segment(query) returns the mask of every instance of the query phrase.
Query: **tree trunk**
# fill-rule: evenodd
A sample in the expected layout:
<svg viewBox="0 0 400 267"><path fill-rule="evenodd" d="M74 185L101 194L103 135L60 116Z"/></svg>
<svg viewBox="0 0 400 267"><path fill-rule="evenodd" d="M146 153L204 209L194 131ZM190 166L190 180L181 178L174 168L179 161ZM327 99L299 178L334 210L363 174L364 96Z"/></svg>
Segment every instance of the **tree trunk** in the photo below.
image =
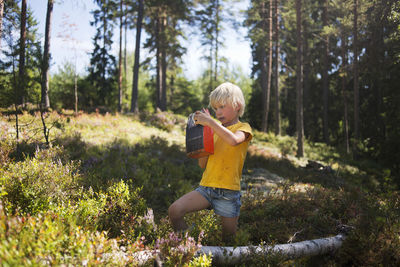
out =
<svg viewBox="0 0 400 267"><path fill-rule="evenodd" d="M218 72L219 54L218 56L219 50L219 40L220 24L219 9L220 7L219 0L217 0L216 3L216 8L215 13L216 11L215 21L216 25L215 30L215 37L216 35L215 42L215 63L214 76L214 80L216 83L218 76Z"/></svg>
<svg viewBox="0 0 400 267"><path fill-rule="evenodd" d="M165 35L166 17L165 13L162 9L157 20L157 31L156 35L157 49L156 55L157 53L157 107L162 111L166 111L166 76L165 78L166 72L166 50Z"/></svg>
<svg viewBox="0 0 400 267"><path fill-rule="evenodd" d="M51 26L52 14L53 10L54 0L48 0L46 20L45 33L44 51L43 58L42 74L41 95L41 105L46 109L50 107L49 94L48 96L49 86L49 72L50 50L50 46Z"/></svg>
<svg viewBox="0 0 400 267"><path fill-rule="evenodd" d="M0 0L0 52L1 50L1 46L2 32L2 28L3 30L2 25L3 18L4 4L4 0Z"/></svg>
<svg viewBox="0 0 400 267"><path fill-rule="evenodd" d="M75 115L79 114L78 113L78 91L77 80L76 67L75 65L74 76L74 89L75 105Z"/></svg>
<svg viewBox="0 0 400 267"><path fill-rule="evenodd" d="M346 39L344 30L344 26L342 26L341 35L341 46L342 66L342 78L341 80L342 92L344 107L344 133L345 145L346 153L349 154L350 152L349 144L348 127L348 111L347 100L346 83L346 79L347 73L346 68L347 64L346 51Z"/></svg>
<svg viewBox="0 0 400 267"><path fill-rule="evenodd" d="M167 44L166 41L165 30L167 23L167 16L164 9L166 7L161 7L161 11L158 18L158 38L157 43L158 41L157 50L157 68L158 78L157 76L158 84L158 103L157 107L162 111L165 111L167 108L167 83L166 85L167 77L167 55L166 48Z"/></svg>
<svg viewBox="0 0 400 267"><path fill-rule="evenodd" d="M273 29L272 24L272 16L273 12L272 11L273 7L272 4L272 0L270 0L269 3L268 25L268 55L267 76L267 93L266 104L265 121L266 125L265 126L265 133L268 129L268 121L270 106L271 85L272 83L272 63L273 57L272 59L273 54L272 47L273 42L272 37L273 34L272 29Z"/></svg>
<svg viewBox="0 0 400 267"><path fill-rule="evenodd" d="M263 105L263 109L262 124L261 129L263 132L267 132L268 128L269 107L270 103L271 75L272 71L272 49L271 51L272 45L272 40L271 36L272 32L271 15L272 17L271 2L268 10L268 22L266 22L266 18L267 14L265 4L267 3L263 2L262 3L261 9L262 29L265 35L266 34L267 38L266 42L268 46L267 48L263 45L261 45L261 72L262 94L263 98L262 101ZM268 49L268 55L267 57L266 49Z"/></svg>
<svg viewBox="0 0 400 267"><path fill-rule="evenodd" d="M156 108L159 109L161 104L161 79L162 75L161 66L161 53L160 34L161 36L160 30L160 26L161 22L160 21L160 17L157 17L156 24L155 40L156 44Z"/></svg>
<svg viewBox="0 0 400 267"><path fill-rule="evenodd" d="M307 108L304 109L306 110L306 114L311 114L315 111L310 108L314 106L315 105L311 105L310 88L311 58L311 54L309 44L308 37L310 34L310 28L306 20L305 20L302 25L303 26L302 30L303 42L302 50L303 50L302 54L303 58L303 84L302 82L303 88L303 106ZM309 134L311 133L306 131L305 134Z"/></svg>
<svg viewBox="0 0 400 267"><path fill-rule="evenodd" d="M21 5L21 18L20 37L20 41L19 62L19 73L18 92L17 96L19 100L17 104L21 104L24 105L25 103L25 54L26 32L26 13L27 5L26 0L22 0Z"/></svg>
<svg viewBox="0 0 400 267"><path fill-rule="evenodd" d="M329 37L327 34L323 41L323 45L322 60L323 64L322 75L323 100L323 134L325 143L329 144L329 130L328 132L329 127L328 118L329 93L328 72L328 68L329 64L328 60L329 52ZM323 27L328 26L328 0L323 0L322 15Z"/></svg>
<svg viewBox="0 0 400 267"><path fill-rule="evenodd" d="M297 92L296 96L297 100L296 115L297 142L297 158L303 157L304 152L303 143L304 136L303 111L303 72L302 51L303 43L301 31L302 23L302 15L301 17L302 9L302 5L301 0L296 0L296 23L297 27L296 31L297 39L297 46L296 69L296 92Z"/></svg>
<svg viewBox="0 0 400 267"><path fill-rule="evenodd" d="M353 52L354 56L353 63L353 79L354 101L354 133L353 150L353 154L356 158L357 156L358 145L359 139L359 83L358 78L359 80L358 59L358 0L354 0L353 12L354 16L353 25Z"/></svg>
<svg viewBox="0 0 400 267"><path fill-rule="evenodd" d="M128 22L128 18L127 20L128 14L126 5L125 3L124 14L124 54L123 58L124 62L124 66L123 71L124 69L124 76L123 74L124 79L123 86L124 91L127 92L127 35L128 27L127 29Z"/></svg>
<svg viewBox="0 0 400 267"><path fill-rule="evenodd" d="M346 231L335 236L331 237L286 244L279 244L271 246L253 246L231 247L203 246L196 252L195 257L212 254L213 264L220 266L239 264L256 255L262 255L266 256L275 254L287 259L292 259L326 254L335 252L337 250L341 247L346 237ZM138 266L143 266L150 263L149 261L154 260L161 251L157 251L144 250L136 253L132 256L138 261Z"/></svg>
<svg viewBox="0 0 400 267"><path fill-rule="evenodd" d="M275 21L275 58L274 71L275 81L274 79L275 85L274 84L275 94L275 135L280 135L281 133L280 116L280 111L279 100L280 102L279 93L279 56L280 52L279 31L279 0L274 0L275 10L275 17L274 15Z"/></svg>
<svg viewBox="0 0 400 267"><path fill-rule="evenodd" d="M213 264L222 265L229 265L238 264L250 257L254 257L254 255L266 255L277 254L287 259L291 259L325 254L333 252L342 246L345 236L346 235L340 234L333 237L310 240L288 244L280 244L273 246L261 246L227 247L203 246L197 254L199 255L212 253Z"/></svg>
<svg viewBox="0 0 400 267"><path fill-rule="evenodd" d="M137 22L136 33L135 55L133 73L132 95L131 104L131 112L137 113L139 112L138 101L138 85L139 75L140 53L140 45L141 35L143 16L144 9L144 5L143 0L139 0L139 6Z"/></svg>
<svg viewBox="0 0 400 267"><path fill-rule="evenodd" d="M120 34L119 39L119 57L118 76L118 90L119 88L118 95L118 112L121 112L122 110L122 100L123 96L122 85L122 49L123 29L123 0L121 0L120 3L120 25L119 30Z"/></svg>
<svg viewBox="0 0 400 267"><path fill-rule="evenodd" d="M161 82L160 91L161 89L160 95L161 99L160 100L160 106L161 111L166 111L167 104L166 95L166 89L167 67L166 56L167 58L166 47L167 45L165 35L165 30L167 22L167 17L165 13L163 13L163 15L161 19L161 49L160 53L161 57L161 71L160 84Z"/></svg>

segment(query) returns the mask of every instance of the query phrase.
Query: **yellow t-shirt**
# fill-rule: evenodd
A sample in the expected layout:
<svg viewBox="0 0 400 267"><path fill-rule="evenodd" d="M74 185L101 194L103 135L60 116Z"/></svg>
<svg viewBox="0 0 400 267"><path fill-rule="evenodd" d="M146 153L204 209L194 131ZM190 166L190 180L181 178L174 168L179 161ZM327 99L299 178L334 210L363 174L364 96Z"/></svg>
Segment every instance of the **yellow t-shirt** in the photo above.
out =
<svg viewBox="0 0 400 267"><path fill-rule="evenodd" d="M242 175L242 171L247 152L248 146L252 137L252 131L250 125L246 123L239 122L226 128L234 133L239 130L249 134L248 138L243 142L235 147L225 142L214 133L214 153L208 157L207 165L202 177L200 184L202 186L221 188L233 190L240 190L240 182Z"/></svg>

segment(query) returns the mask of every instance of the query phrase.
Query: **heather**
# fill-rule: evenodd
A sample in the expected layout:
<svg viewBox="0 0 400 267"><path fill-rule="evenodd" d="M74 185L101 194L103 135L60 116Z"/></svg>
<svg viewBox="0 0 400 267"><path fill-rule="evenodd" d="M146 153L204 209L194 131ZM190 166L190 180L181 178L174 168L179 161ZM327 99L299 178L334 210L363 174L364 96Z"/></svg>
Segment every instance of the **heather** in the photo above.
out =
<svg viewBox="0 0 400 267"><path fill-rule="evenodd" d="M200 181L201 171L195 160L186 157L184 143L185 117L165 112L135 115L84 113L78 115L66 111L50 113L46 122L53 126L49 132L49 145L43 139L39 115L25 113L20 116L20 137L16 140L14 115L2 115L0 122L1 139L0 164L0 259L4 266L21 265L82 265L129 266L154 264L152 256L157 254L165 266L211 266L210 256L195 258L195 253L201 245L220 246L238 246L288 243L336 235L341 224L353 227L343 245L336 253L292 260L283 259L276 255L269 257L254 256L243 262L244 266L277 265L303 265L336 266L347 265L394 266L400 262L400 211L399 192L389 171L366 159L355 161L325 144L306 142L305 157L298 159L295 155L295 139L288 136L277 136L256 131L250 147L243 174L243 202L237 235L231 244L222 242L219 218L211 211L203 211L188 215L186 219L192 227L187 233L177 234L172 231L167 215L167 208L176 198L193 189ZM151 255L147 264L140 260L144 252Z"/></svg>

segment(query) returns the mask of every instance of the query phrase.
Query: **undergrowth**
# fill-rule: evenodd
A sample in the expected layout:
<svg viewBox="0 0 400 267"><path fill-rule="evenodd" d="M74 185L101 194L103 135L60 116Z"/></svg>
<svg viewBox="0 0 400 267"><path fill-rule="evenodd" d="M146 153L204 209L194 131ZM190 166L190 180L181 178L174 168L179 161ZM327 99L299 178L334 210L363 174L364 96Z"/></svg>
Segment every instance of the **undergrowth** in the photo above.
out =
<svg viewBox="0 0 400 267"><path fill-rule="evenodd" d="M186 234L174 235L167 216L167 208L175 199L195 188L201 177L201 171L195 160L186 157L184 149L184 118L168 113L144 114L140 116L81 114L75 117L53 112L50 117L59 123L50 133L51 147L45 147L43 140L28 127L35 127L37 118L26 113L21 116L23 123L20 139L16 140L12 117L2 117L0 121L0 260L3 265L88 265L134 266L142 263L140 253L149 253L147 265L153 265L155 250L161 251L158 259L166 266L211 266L210 256L192 257L200 245L270 245L319 238L338 234L337 227L344 224L353 227L341 249L334 254L291 260L275 255L264 256L256 255L243 260L242 266L290 265L313 266L394 266L400 264L400 195L389 171L380 169L378 165L352 161L334 149L323 144L305 143L306 158L295 158L296 144L294 138L255 132L245 165L244 173L251 178L255 170L264 169L284 179L269 191L244 191L238 232L233 243L227 244L221 240L220 218L210 210L189 214L186 219L191 228Z"/></svg>

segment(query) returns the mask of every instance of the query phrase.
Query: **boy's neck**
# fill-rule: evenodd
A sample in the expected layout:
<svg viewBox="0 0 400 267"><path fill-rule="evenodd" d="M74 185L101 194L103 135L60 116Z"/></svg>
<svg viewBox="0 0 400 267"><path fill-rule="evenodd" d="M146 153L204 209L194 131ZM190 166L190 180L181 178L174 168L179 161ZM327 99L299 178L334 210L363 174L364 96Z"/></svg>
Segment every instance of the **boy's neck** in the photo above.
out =
<svg viewBox="0 0 400 267"><path fill-rule="evenodd" d="M225 124L221 124L225 127L228 127L233 125L239 122L239 118L237 118Z"/></svg>

